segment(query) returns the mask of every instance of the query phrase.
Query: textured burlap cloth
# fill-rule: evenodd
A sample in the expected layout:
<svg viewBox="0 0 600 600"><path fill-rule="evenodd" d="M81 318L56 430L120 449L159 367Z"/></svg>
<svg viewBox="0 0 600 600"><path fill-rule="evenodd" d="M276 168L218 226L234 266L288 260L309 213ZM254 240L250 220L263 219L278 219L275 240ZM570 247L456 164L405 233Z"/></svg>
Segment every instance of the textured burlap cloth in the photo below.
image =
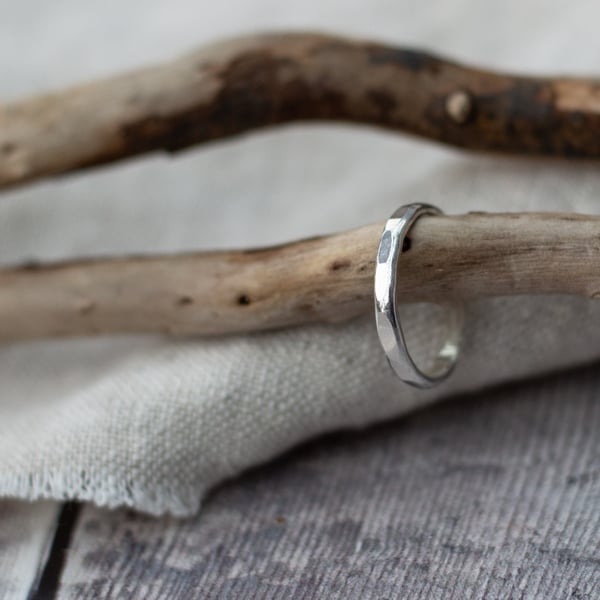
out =
<svg viewBox="0 0 600 600"><path fill-rule="evenodd" d="M49 341L5 346L0 349L0 496L28 498L80 498L111 506L126 505L152 513L194 514L208 488L321 432L367 425L457 393L566 368L600 357L600 305L575 297L537 297L502 298L469 305L464 352L454 377L434 391L419 392L394 380L378 345L371 315L343 325L297 328L273 333L208 340L151 337ZM173 159L158 156L6 193L0 199L0 260L6 264L33 258L41 260L110 253L151 252L264 245L384 220L398 205L412 201L430 201L448 212L557 210L597 213L600 200L600 172L597 165L469 156L401 136L342 126L298 126L190 151ZM321 2L285 3L261 0L206 5L186 1L133 3L81 3L74 0L46 3L24 0L19 3L0 2L0 63L2 99L11 99L169 57L197 45L240 32L291 27L329 30L429 48L470 62L508 70L579 73L600 70L599 8L591 1L572 6L557 1L513 2ZM418 334L423 343L437 332L424 320ZM525 427L514 435L528 435Z"/></svg>

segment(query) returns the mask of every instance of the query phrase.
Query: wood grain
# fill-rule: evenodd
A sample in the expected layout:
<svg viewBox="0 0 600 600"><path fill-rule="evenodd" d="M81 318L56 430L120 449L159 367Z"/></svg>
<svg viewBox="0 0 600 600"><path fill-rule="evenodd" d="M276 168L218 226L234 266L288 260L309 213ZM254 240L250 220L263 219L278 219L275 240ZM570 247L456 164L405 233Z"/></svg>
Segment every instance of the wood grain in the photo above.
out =
<svg viewBox="0 0 600 600"><path fill-rule="evenodd" d="M151 517L123 509L111 511L91 505L84 505L77 529L74 533L68 558L61 577L59 597L67 599L120 598L141 598L158 600L164 598L209 598L208 590L197 585L204 573L201 562L203 556L211 546L210 534L205 525L205 519L199 516L184 520L167 517Z"/></svg>
<svg viewBox="0 0 600 600"><path fill-rule="evenodd" d="M0 501L0 599L5 600L24 600L28 598L31 590L45 561L56 525L56 519L60 508L59 504L52 502L43 502L29 503L4 499Z"/></svg>
<svg viewBox="0 0 600 600"><path fill-rule="evenodd" d="M210 46L164 64L31 99L0 105L0 188L110 162L153 151L175 152L194 145L270 126L299 121L345 121L412 134L465 149L520 154L600 158L600 81L591 79L521 77L468 67L418 50L388 46L372 42L308 33L290 33L245 37Z"/></svg>
<svg viewBox="0 0 600 600"><path fill-rule="evenodd" d="M514 599L523 598L596 599L600 583L598 544L600 527L597 431L600 427L599 376L597 364L585 369L469 395L416 412L412 417L365 430L320 439L220 487L206 499L199 514L184 520L148 517L125 510L110 511L92 506L83 507L61 582L59 599L178 600L202 599L284 600L333 598L355 600L458 598Z"/></svg>
<svg viewBox="0 0 600 600"><path fill-rule="evenodd" d="M376 251L383 224L377 224L342 233L260 250L208 252L171 256L153 256L81 261L49 265L30 265L0 270L0 341L42 337L137 332L208 335L262 330L297 324L343 321L372 310L372 290ZM468 299L502 295L557 293L576 294L593 298L600 297L600 217L565 214L478 214L420 218L408 234L410 246L404 251L399 268L399 296L404 302Z"/></svg>

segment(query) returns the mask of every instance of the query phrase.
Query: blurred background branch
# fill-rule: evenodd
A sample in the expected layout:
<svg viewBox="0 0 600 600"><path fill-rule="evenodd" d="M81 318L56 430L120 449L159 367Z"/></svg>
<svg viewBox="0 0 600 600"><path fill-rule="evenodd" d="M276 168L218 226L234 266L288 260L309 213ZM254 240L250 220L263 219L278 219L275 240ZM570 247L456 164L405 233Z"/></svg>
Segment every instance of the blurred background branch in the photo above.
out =
<svg viewBox="0 0 600 600"><path fill-rule="evenodd" d="M171 62L43 96L0 106L0 186L5 188L55 174L70 172L154 151L174 152L194 145L281 123L310 120L358 123L421 136L437 142L467 149L517 154L594 158L600 157L600 88L597 79L519 77L466 67L419 51L324 35L294 33L265 35L235 39L204 48Z"/></svg>

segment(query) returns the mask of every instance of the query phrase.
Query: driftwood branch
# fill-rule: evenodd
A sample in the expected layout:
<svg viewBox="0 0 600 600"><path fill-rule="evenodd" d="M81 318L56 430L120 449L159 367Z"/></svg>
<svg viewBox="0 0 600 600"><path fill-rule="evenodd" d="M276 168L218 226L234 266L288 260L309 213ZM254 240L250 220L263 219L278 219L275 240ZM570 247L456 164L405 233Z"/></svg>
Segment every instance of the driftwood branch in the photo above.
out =
<svg viewBox="0 0 600 600"><path fill-rule="evenodd" d="M0 106L0 188L158 150L173 152L193 145L268 126L303 120L346 121L409 133L461 148L509 153L600 158L600 80L519 77L470 68L422 52L322 35L292 34L243 38L206 48L172 62L41 97Z"/></svg>
<svg viewBox="0 0 600 600"><path fill-rule="evenodd" d="M341 321L372 310L372 291L375 255L383 224L376 224L348 232L260 250L212 252L163 257L138 257L75 262L36 267L32 265L0 271L0 341L39 337L135 332L156 332L172 334L216 334L252 331L304 323ZM462 216L422 217L409 233L410 243L400 262L399 291L403 301L433 301L513 294L564 293L600 297L600 217L559 214L507 214L489 215L481 213Z"/></svg>

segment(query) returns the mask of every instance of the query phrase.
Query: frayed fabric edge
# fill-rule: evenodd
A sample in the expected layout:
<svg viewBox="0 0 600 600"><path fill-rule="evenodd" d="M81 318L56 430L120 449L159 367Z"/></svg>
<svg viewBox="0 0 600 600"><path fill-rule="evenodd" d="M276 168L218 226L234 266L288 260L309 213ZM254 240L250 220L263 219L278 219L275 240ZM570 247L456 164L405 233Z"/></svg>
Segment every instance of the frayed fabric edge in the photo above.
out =
<svg viewBox="0 0 600 600"><path fill-rule="evenodd" d="M28 501L45 500L65 501L70 500L89 501L100 507L112 509L128 507L152 516L171 516L182 518L193 516L200 510L203 500L210 486L205 485L189 486L178 486L177 493L172 489L158 485L150 487L117 479L115 476L103 477L84 472L79 476L51 471L40 474L0 474L3 485L0 491L0 498L24 500Z"/></svg>

